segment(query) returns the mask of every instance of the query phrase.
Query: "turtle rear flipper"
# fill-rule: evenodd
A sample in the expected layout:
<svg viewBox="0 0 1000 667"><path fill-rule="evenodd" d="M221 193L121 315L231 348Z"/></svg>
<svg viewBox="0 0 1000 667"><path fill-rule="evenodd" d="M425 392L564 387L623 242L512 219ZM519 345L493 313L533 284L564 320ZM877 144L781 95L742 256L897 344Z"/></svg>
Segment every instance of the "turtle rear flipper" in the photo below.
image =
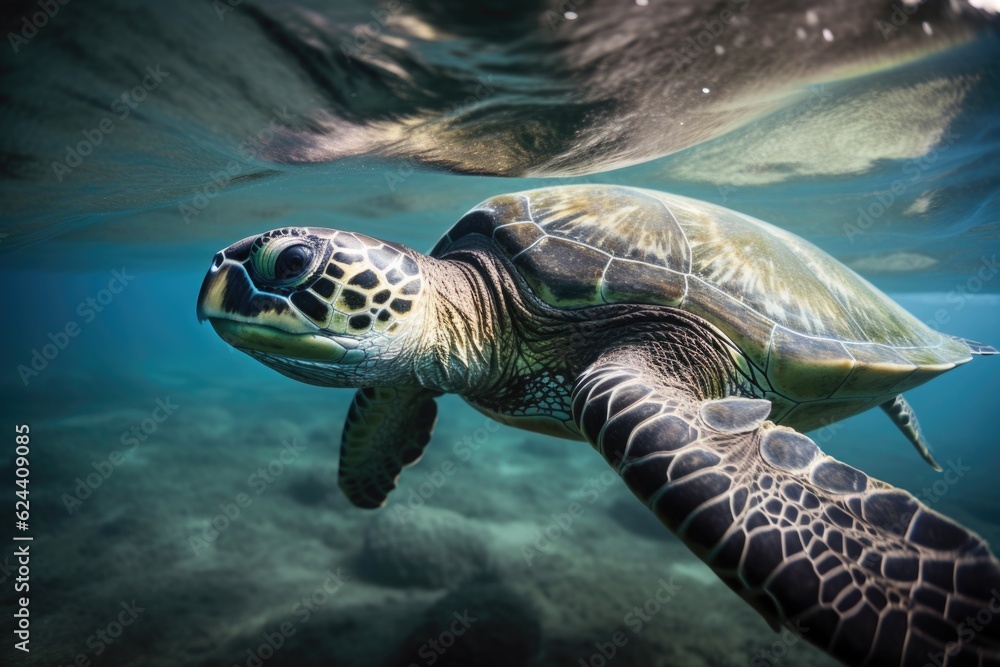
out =
<svg viewBox="0 0 1000 667"><path fill-rule="evenodd" d="M901 393L893 399L881 404L880 406L928 464L937 471L943 470L935 459L924 437L915 413Z"/></svg>
<svg viewBox="0 0 1000 667"><path fill-rule="evenodd" d="M375 387L359 389L349 410L342 438L339 473L339 486L354 505L364 508L375 508L383 506L389 493L395 488L398 477L403 468L414 464L420 459L429 440L436 421L437 411L434 397L440 394L428 390L390 387Z"/></svg>
<svg viewBox="0 0 1000 667"><path fill-rule="evenodd" d="M910 495L825 455L809 437L767 421L769 401L733 397L707 401L658 371L656 363L640 348L627 348L606 354L580 376L573 392L573 415L582 432L644 503L732 588L778 629L783 625L796 628L806 639L848 664L923 665L931 656L948 655L947 664L993 664L1000 660L1000 623L969 628L967 620L1000 600L1000 566L982 539L920 503Z"/></svg>

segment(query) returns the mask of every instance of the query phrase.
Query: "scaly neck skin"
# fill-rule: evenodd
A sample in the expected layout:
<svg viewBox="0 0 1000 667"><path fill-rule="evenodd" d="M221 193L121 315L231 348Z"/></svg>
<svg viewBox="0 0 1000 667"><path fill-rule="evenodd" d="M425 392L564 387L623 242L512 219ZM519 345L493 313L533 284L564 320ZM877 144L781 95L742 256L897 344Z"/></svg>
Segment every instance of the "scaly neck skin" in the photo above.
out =
<svg viewBox="0 0 1000 667"><path fill-rule="evenodd" d="M582 371L613 349L628 357L635 356L635 364L652 365L650 372L705 399L739 393L738 375L728 349L715 330L697 316L670 307L630 304L613 304L570 310L553 309L534 300L521 298L519 286L502 263L476 247L450 252L447 259L419 258L429 289L413 370L420 385L436 391L461 394L474 401L487 403L510 390L512 381L534 363L541 363L555 374L564 374L571 386Z"/></svg>
<svg viewBox="0 0 1000 667"><path fill-rule="evenodd" d="M472 250L456 253L449 259L437 259L421 255L418 260L428 288L423 321L420 326L422 333L417 346L413 370L420 384L432 390L467 395L490 391L493 384L503 377L502 369L514 358L510 321L497 287L491 289L488 285L500 285L503 281L493 262L483 256L481 252Z"/></svg>
<svg viewBox="0 0 1000 667"><path fill-rule="evenodd" d="M747 393L728 346L716 331L698 318L684 311L666 307L632 306L630 311L620 316L609 318L611 340L607 341L606 351L600 354L603 362L612 361L637 371L645 371L652 377L659 377L664 385L682 389L700 400L704 400Z"/></svg>

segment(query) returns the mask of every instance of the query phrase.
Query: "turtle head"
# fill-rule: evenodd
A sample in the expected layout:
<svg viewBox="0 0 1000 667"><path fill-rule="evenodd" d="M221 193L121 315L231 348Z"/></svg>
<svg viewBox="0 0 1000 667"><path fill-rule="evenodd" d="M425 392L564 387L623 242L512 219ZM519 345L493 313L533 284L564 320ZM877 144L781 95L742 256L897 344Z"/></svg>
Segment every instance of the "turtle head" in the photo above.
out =
<svg viewBox="0 0 1000 667"><path fill-rule="evenodd" d="M410 372L408 351L416 347L424 290L419 253L408 248L355 233L324 228L281 228L243 240L217 253L201 288L197 308L199 320L208 320L226 342L291 378L323 386L355 387L404 382Z"/></svg>

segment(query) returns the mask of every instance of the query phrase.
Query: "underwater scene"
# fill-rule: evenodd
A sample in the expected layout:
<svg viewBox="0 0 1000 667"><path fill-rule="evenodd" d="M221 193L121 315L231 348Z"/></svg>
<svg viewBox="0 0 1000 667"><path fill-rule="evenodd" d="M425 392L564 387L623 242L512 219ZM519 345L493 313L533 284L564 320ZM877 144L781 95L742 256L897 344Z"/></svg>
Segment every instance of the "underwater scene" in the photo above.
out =
<svg viewBox="0 0 1000 667"><path fill-rule="evenodd" d="M0 141L0 309L3 313L0 474L9 523L0 555L3 625L0 666L676 667L1000 664L1000 438L1000 278L1000 5L991 0L810 2L802 0L343 0L184 0L177 2L34 0L4 4ZM614 283L613 262L633 268Z"/></svg>

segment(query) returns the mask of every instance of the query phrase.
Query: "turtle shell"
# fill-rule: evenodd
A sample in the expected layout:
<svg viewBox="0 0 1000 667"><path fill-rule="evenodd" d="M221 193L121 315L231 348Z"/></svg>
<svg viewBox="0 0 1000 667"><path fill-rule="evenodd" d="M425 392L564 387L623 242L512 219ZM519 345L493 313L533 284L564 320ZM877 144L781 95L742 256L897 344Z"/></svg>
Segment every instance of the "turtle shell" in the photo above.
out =
<svg viewBox="0 0 1000 667"><path fill-rule="evenodd" d="M556 308L581 308L613 303L653 304L679 308L706 319L738 347L742 370L773 404L771 419L805 430L873 406L971 358L967 345L926 326L849 268L806 241L775 226L725 208L689 198L641 189L607 185L574 185L539 189L490 198L461 218L431 252L437 258L479 236L493 240L489 247L506 257L538 298Z"/></svg>

